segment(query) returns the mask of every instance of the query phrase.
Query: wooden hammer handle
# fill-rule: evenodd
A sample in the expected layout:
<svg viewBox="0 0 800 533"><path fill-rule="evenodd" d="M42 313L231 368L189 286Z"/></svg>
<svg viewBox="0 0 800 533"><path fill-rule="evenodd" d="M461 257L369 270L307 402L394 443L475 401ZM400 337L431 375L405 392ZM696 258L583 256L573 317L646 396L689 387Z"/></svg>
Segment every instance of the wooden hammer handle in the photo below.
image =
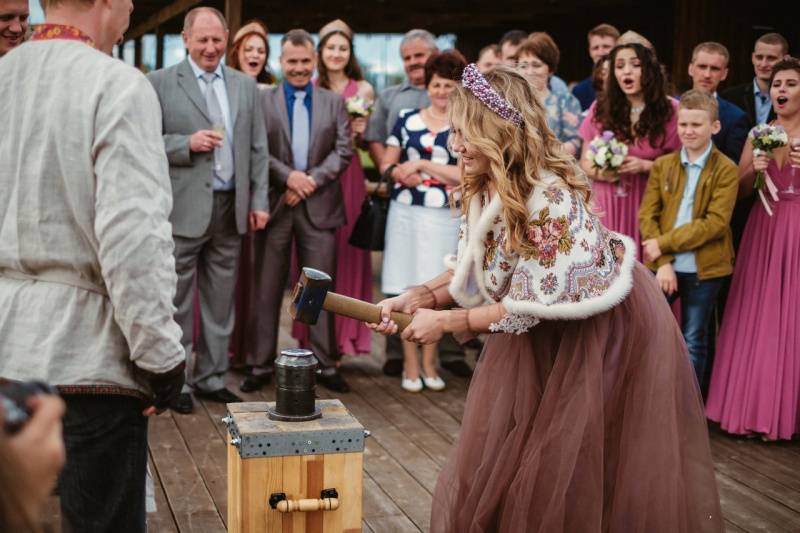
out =
<svg viewBox="0 0 800 533"><path fill-rule="evenodd" d="M374 304L335 293L328 292L323 303L322 308L327 311L340 315L370 323L381 323L381 317L380 307ZM399 312L391 312L391 319L398 325L398 333L403 331L410 323L412 319L412 315Z"/></svg>
<svg viewBox="0 0 800 533"><path fill-rule="evenodd" d="M336 510L340 507L338 498L326 498L324 499L311 499L289 500L283 500L277 503L276 508L279 512L285 513L298 512L310 512L332 510Z"/></svg>

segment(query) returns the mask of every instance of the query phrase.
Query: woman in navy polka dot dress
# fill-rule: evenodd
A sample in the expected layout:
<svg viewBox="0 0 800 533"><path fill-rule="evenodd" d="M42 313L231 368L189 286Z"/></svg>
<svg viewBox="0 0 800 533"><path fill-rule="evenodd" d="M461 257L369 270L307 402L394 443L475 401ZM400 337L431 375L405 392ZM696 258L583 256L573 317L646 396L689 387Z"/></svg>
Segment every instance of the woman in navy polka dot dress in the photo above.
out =
<svg viewBox="0 0 800 533"><path fill-rule="evenodd" d="M389 172L394 181L387 223L382 272L382 291L388 295L395 295L414 285L420 284L436 276L443 267L443 258L456 250L461 212L450 207L448 193L460 183L460 174L455 156L448 147L449 128L448 105L450 93L454 90L466 63L462 55L454 49L430 56L425 66L425 81L431 105L422 109L407 109L400 112L398 120L386 142L387 147L381 167L382 172ZM436 344L422 346L422 368L420 369L416 345L404 341L404 367L402 387L410 391L420 391L424 385L432 390L442 390L445 385L437 373L435 364Z"/></svg>

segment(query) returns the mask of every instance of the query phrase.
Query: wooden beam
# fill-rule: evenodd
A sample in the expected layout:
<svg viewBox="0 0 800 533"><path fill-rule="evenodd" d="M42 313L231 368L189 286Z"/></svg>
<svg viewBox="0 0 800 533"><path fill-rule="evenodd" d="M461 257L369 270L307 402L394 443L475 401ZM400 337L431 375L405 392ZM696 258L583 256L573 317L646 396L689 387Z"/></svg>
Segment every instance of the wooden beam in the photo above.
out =
<svg viewBox="0 0 800 533"><path fill-rule="evenodd" d="M152 33L159 26L175 17L199 4L202 0L175 0L168 5L164 7L149 17L143 22L126 33L125 40L134 39L148 33Z"/></svg>
<svg viewBox="0 0 800 533"><path fill-rule="evenodd" d="M164 67L165 41L165 34L163 30L163 26L156 27L156 62L155 67L157 70Z"/></svg>
<svg viewBox="0 0 800 533"><path fill-rule="evenodd" d="M134 64L137 68L142 69L143 64L142 53L142 38L140 37L134 40Z"/></svg>
<svg viewBox="0 0 800 533"><path fill-rule="evenodd" d="M225 16L229 27L231 39L242 25L242 0L225 0Z"/></svg>

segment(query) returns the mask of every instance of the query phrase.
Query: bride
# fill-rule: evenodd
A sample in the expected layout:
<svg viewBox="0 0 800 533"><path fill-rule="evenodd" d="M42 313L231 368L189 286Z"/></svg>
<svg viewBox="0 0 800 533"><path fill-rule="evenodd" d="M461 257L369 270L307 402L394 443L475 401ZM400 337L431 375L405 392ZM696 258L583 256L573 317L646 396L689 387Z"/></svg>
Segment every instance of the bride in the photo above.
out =
<svg viewBox="0 0 800 533"><path fill-rule="evenodd" d="M369 326L386 335L398 331L388 314L394 310L415 313L412 323L401 333L404 340L433 344L447 331L461 336L489 333L467 397L460 438L437 482L430 528L433 532L544 531L692 532L722 531L722 521L701 400L682 335L652 275L635 260L635 244L628 238L605 229L589 206L591 185L546 125L546 114L525 78L503 68L483 76L470 64L452 100L453 149L459 154L464 178L460 190L464 212L457 257L452 260L447 271L429 282L382 302L383 322Z"/></svg>

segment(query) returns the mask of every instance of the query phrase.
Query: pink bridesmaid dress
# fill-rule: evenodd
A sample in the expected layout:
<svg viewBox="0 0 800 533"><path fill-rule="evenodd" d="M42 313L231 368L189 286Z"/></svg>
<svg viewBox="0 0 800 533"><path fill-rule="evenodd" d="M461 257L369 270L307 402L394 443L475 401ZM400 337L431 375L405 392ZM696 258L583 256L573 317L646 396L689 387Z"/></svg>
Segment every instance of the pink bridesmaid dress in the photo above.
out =
<svg viewBox="0 0 800 533"><path fill-rule="evenodd" d="M617 184L598 181L592 182L593 205L603 224L609 229L630 236L641 246L638 215L640 205L645 192L649 173L623 175L620 183L624 185L625 195L620 195L620 188ZM653 160L661 156L679 149L681 145L677 133L677 118L678 102L670 97L674 112L665 127L665 135L657 146L651 145L649 139L641 139L628 147L628 154L642 159ZM589 143L605 129L594 122L597 101L591 105L586 117L578 129L584 143Z"/></svg>
<svg viewBox="0 0 800 533"><path fill-rule="evenodd" d="M342 190L347 222L336 230L337 269L334 278L334 292L370 302L373 298L373 283L370 252L350 245L348 240L359 214L365 195L365 175L357 152L354 153L351 163L339 178ZM340 316L335 316L335 326L339 352L343 354L369 354L371 347L371 338L370 331L363 322ZM292 336L297 339L301 347L309 347L308 328L305 324L294 322L292 329ZM358 90L358 82L351 79L341 95L345 99L355 96ZM292 266L292 281L298 278L298 267ZM296 255L291 262L296 266Z"/></svg>
<svg viewBox="0 0 800 533"><path fill-rule="evenodd" d="M800 195L779 194L779 201L772 204L773 216L769 216L759 199L751 210L738 253L730 292L718 341L706 408L707 417L720 423L725 431L736 434L759 433L770 439L789 439L800 432L800 290ZM800 169L793 170L788 160L781 169L773 159L767 171L781 192L793 181L796 189L800 184Z"/></svg>

